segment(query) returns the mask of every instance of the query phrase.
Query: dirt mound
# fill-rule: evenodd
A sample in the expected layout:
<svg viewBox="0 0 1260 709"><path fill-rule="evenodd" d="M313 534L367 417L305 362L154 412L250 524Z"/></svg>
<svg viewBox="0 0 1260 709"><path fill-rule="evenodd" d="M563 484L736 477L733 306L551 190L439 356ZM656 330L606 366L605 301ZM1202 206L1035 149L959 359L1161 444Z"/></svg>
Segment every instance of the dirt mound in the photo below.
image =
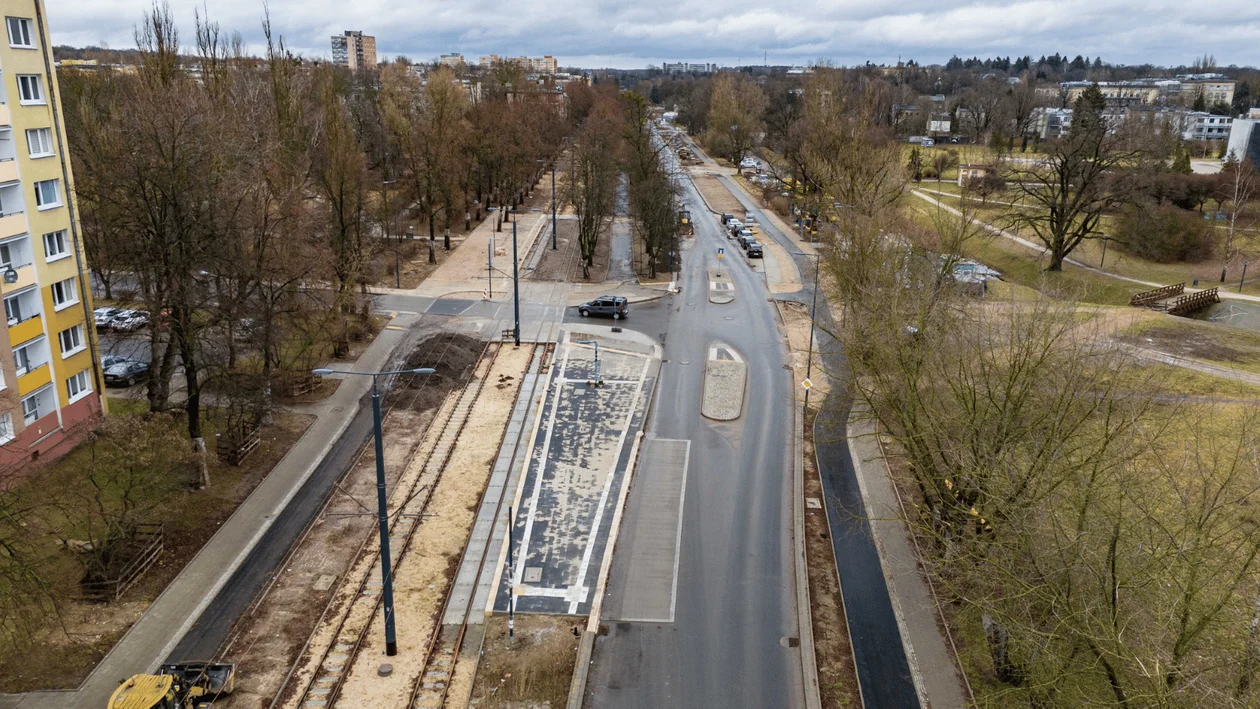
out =
<svg viewBox="0 0 1260 709"><path fill-rule="evenodd" d="M405 361L403 368L415 368L428 367L437 370L434 374L423 376L402 376L394 386L391 396L395 404L416 411L438 407L448 392L464 385L470 377L485 347L485 342L459 333L442 333L430 337L417 344Z"/></svg>

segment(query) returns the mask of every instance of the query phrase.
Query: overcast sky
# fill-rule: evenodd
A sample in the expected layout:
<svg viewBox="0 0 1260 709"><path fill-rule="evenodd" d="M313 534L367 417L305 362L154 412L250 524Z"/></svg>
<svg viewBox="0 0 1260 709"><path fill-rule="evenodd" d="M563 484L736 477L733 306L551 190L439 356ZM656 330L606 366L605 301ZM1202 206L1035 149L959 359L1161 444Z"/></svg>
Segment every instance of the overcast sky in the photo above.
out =
<svg viewBox="0 0 1260 709"><path fill-rule="evenodd" d="M726 65L757 63L798 64L828 60L837 65L895 62L898 57L938 64L953 56L1081 54L1114 63L1186 64L1205 53L1213 53L1219 65L1260 65L1260 2L1253 0L1174 1L1170 0L1014 0L1010 2L902 0L805 0L770 2L760 0L297 0L270 0L272 22L292 48L309 57L328 56L330 35L354 28L375 36L380 58L404 54L415 60L429 60L442 53L556 56L563 66L638 68L664 61L716 62ZM151 0L46 0L55 44L133 47L132 30ZM259 48L262 3L257 0L205 0L210 16L228 30L239 30L253 50ZM185 43L191 43L195 1L171 0Z"/></svg>

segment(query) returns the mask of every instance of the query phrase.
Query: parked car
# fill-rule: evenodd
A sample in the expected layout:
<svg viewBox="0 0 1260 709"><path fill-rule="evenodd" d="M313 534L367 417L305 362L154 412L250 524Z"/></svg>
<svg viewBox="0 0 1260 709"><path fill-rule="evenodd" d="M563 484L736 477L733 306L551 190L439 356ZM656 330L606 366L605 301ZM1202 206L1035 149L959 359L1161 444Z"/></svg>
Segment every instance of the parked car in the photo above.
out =
<svg viewBox="0 0 1260 709"><path fill-rule="evenodd" d="M742 247L747 248L748 243L755 242L755 236L751 231L745 228L740 230L737 236L738 241Z"/></svg>
<svg viewBox="0 0 1260 709"><path fill-rule="evenodd" d="M124 311L120 308L108 307L101 307L94 310L94 318L97 329L104 330L110 328L115 317Z"/></svg>
<svg viewBox="0 0 1260 709"><path fill-rule="evenodd" d="M762 245L754 241L750 241L746 247L746 253L748 258L763 258L763 254Z"/></svg>
<svg viewBox="0 0 1260 709"><path fill-rule="evenodd" d="M740 163L740 169L753 169L758 167L759 165L758 161L754 158L750 157L745 157Z"/></svg>
<svg viewBox="0 0 1260 709"><path fill-rule="evenodd" d="M604 296L579 305L579 313L584 317L594 315L611 317L615 319L621 319L627 317L629 313L628 302L626 298L617 296Z"/></svg>
<svg viewBox="0 0 1260 709"><path fill-rule="evenodd" d="M149 366L147 362L129 359L106 368L104 374L106 386L124 386L129 387L147 379L149 375Z"/></svg>
<svg viewBox="0 0 1260 709"><path fill-rule="evenodd" d="M112 318L111 323L112 329L123 332L129 332L141 329L149 324L149 315L147 311L139 310L123 310Z"/></svg>
<svg viewBox="0 0 1260 709"><path fill-rule="evenodd" d="M732 214L726 213L720 214L720 222L724 227L728 227L730 221L735 218Z"/></svg>
<svg viewBox="0 0 1260 709"><path fill-rule="evenodd" d="M117 364L127 361L128 358L121 355L110 354L102 356L101 360L102 368L107 369Z"/></svg>

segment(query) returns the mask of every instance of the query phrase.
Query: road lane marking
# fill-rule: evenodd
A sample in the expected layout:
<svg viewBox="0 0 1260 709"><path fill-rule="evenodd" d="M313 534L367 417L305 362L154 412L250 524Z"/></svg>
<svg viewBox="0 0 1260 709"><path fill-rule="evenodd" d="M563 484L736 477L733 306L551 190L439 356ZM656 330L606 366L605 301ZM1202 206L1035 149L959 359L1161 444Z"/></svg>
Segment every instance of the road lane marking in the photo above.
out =
<svg viewBox="0 0 1260 709"><path fill-rule="evenodd" d="M637 403L651 364L651 358L644 357L643 368L636 385L624 425L621 430L612 460L612 465L600 497L599 502L579 568L575 586L580 589L581 597L575 595L570 599L569 614L575 614L579 604L589 592L589 588L582 586L592 555L604 511L613 482L617 479L616 473L622 450L637 409Z"/></svg>
<svg viewBox="0 0 1260 709"><path fill-rule="evenodd" d="M691 441L687 439L684 457L679 505L674 565L673 587L671 593L670 611L669 622L674 622L675 618L676 603L681 551L681 542L685 504L685 496Z"/></svg>

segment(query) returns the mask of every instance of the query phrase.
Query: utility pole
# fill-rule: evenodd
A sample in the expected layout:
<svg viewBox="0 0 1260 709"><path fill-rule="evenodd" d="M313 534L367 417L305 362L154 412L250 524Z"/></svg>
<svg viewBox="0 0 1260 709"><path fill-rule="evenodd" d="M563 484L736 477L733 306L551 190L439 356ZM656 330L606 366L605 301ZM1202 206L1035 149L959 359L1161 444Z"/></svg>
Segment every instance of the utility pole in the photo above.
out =
<svg viewBox="0 0 1260 709"><path fill-rule="evenodd" d="M552 249L557 250L557 214L556 175L556 165L554 159L551 166L551 178L552 200L553 213L552 216L553 227L552 240Z"/></svg>
<svg viewBox="0 0 1260 709"><path fill-rule="evenodd" d="M514 346L519 347L521 343L520 338L520 313L519 290L519 280L518 276L519 270L517 244L517 210L512 210L512 225L513 279L514 301L514 326L513 330Z"/></svg>
<svg viewBox="0 0 1260 709"><path fill-rule="evenodd" d="M383 449L382 416L377 379L382 376L405 374L426 375L436 372L431 368L418 368L408 370L377 372L362 372L346 370L314 369L313 374L322 376L332 374L367 376L372 377L372 405L374 438L376 461L377 511L380 541L380 555L382 586L382 606L387 656L397 655L397 645L394 613L388 509Z"/></svg>
<svg viewBox="0 0 1260 709"><path fill-rule="evenodd" d="M514 592L515 572L513 552L513 531L514 523L512 506L508 505L508 516L507 522L508 530L508 564L509 578L513 580L509 586L509 639L514 639Z"/></svg>

